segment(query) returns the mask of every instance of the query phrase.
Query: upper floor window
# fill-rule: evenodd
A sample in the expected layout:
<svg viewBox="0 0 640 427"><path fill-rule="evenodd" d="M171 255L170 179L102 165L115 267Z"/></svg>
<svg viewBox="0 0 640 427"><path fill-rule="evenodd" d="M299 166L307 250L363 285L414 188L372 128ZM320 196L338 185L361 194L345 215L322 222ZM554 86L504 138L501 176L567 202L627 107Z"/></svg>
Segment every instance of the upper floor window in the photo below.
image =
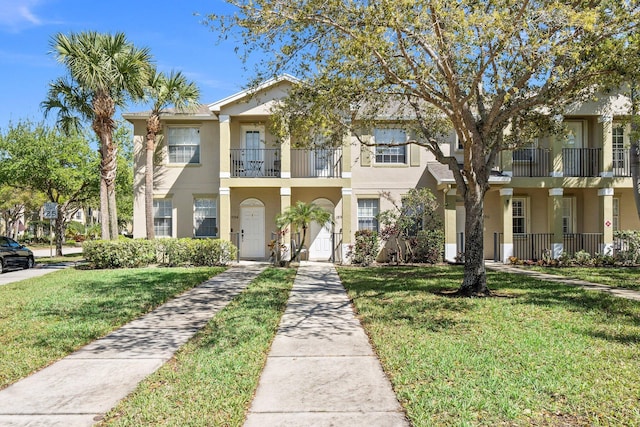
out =
<svg viewBox="0 0 640 427"><path fill-rule="evenodd" d="M380 128L374 130L374 140L376 145L375 150L375 159L376 163L406 163L406 159L407 145L402 145L398 146L393 144L405 144L407 141L407 136L405 131L401 129L387 128Z"/></svg>
<svg viewBox="0 0 640 427"><path fill-rule="evenodd" d="M215 199L203 199L194 199L194 224L195 230L194 235L197 237L213 237L217 236L217 216L216 214L217 208Z"/></svg>
<svg viewBox="0 0 640 427"><path fill-rule="evenodd" d="M168 147L169 163L200 163L200 130L196 127L168 127Z"/></svg>

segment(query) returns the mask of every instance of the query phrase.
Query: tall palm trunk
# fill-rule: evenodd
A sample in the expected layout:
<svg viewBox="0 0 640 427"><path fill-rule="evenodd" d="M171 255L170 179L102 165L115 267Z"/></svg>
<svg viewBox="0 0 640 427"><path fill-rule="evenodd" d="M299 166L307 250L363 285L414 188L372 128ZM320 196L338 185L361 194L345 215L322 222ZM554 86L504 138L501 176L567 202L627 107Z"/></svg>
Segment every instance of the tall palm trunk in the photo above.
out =
<svg viewBox="0 0 640 427"><path fill-rule="evenodd" d="M109 223L109 216L108 214L109 210L108 197L107 184L105 179L101 175L100 184L100 210L101 232L101 240L110 240Z"/></svg>
<svg viewBox="0 0 640 427"><path fill-rule="evenodd" d="M116 192L115 186L115 182L112 182L110 189L108 186L108 194L109 214L110 230L111 236L110 234L111 240L117 240L119 235L119 231L117 211Z"/></svg>
<svg viewBox="0 0 640 427"><path fill-rule="evenodd" d="M147 121L146 149L145 170L145 217L146 233L147 239L154 239L155 237L153 215L153 193L154 171L154 164L155 144L156 136L160 129L160 119L158 115L152 114Z"/></svg>
<svg viewBox="0 0 640 427"><path fill-rule="evenodd" d="M93 129L99 137L101 146L100 148L101 160L100 166L101 182L100 188L101 224L101 234L103 240L117 239L118 235L117 214L117 209L115 195L115 183L117 167L117 148L113 141L113 136L114 122L112 117L115 113L115 103L108 93L97 93L93 100L93 108L96 114L93 124Z"/></svg>

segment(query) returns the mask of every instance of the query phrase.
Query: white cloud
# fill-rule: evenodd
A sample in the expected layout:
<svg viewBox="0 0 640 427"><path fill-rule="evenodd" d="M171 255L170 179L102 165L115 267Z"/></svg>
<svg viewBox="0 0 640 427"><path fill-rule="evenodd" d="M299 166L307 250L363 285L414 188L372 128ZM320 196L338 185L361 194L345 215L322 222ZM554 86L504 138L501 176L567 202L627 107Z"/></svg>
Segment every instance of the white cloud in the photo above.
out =
<svg viewBox="0 0 640 427"><path fill-rule="evenodd" d="M41 0L22 0L18 1L14 0L0 0L0 28L12 32L18 32L26 28L34 26L39 26L43 24L43 20L38 17L34 11L41 2Z"/></svg>

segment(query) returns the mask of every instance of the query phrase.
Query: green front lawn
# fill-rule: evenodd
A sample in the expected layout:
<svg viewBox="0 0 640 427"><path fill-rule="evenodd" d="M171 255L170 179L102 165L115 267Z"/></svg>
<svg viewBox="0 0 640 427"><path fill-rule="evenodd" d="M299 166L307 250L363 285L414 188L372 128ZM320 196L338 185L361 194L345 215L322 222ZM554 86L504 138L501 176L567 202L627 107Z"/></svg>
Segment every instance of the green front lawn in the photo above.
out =
<svg viewBox="0 0 640 427"><path fill-rule="evenodd" d="M626 288L640 291L640 268L636 267L565 267L561 268L541 267L525 267L533 270L587 281L614 287Z"/></svg>
<svg viewBox="0 0 640 427"><path fill-rule="evenodd" d="M40 277L6 285L0 287L0 389L65 356L82 346L102 336L149 311L178 294L197 285L224 270L224 268L151 268L112 270L79 270L71 268Z"/></svg>
<svg viewBox="0 0 640 427"><path fill-rule="evenodd" d="M340 268L339 273L392 383L414 426L471 425L561 426L586 425L640 425L640 303L556 283L545 282L519 275L495 272L488 273L490 285L499 297L470 299L445 296L440 291L457 289L462 280L462 269L457 267L401 267L397 268Z"/></svg>
<svg viewBox="0 0 640 427"><path fill-rule="evenodd" d="M219 313L188 343L179 350L173 359L139 385L136 391L118 404L100 425L109 426L241 426L253 396L272 341L274 337L295 276L295 270L269 268L257 277L244 292Z"/></svg>

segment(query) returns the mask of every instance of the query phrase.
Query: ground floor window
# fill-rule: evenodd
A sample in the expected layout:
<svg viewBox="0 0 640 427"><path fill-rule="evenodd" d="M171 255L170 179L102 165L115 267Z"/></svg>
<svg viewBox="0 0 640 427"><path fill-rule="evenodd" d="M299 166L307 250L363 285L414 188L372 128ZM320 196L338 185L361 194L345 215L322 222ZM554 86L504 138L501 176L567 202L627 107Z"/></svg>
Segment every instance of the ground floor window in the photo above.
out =
<svg viewBox="0 0 640 427"><path fill-rule="evenodd" d="M155 236L160 237L172 237L172 201L169 199L155 199L153 203L154 229Z"/></svg>
<svg viewBox="0 0 640 427"><path fill-rule="evenodd" d="M523 234L527 233L527 206L525 198L513 198L512 203L512 215L513 231L511 231L515 234Z"/></svg>
<svg viewBox="0 0 640 427"><path fill-rule="evenodd" d="M562 213L563 217L562 221L563 225L563 234L571 234L575 232L575 197L563 197L563 204Z"/></svg>
<svg viewBox="0 0 640 427"><path fill-rule="evenodd" d="M358 230L362 230L366 229L369 230L378 231L378 224L377 217L379 210L379 199L358 199L358 208L357 212L358 222Z"/></svg>
<svg viewBox="0 0 640 427"><path fill-rule="evenodd" d="M614 231L619 231L620 229L620 210L619 205L620 199L618 198L613 198L612 203L613 201L612 214L612 226Z"/></svg>
<svg viewBox="0 0 640 427"><path fill-rule="evenodd" d="M215 199L205 198L194 199L194 235L197 237L217 237L217 207Z"/></svg>

